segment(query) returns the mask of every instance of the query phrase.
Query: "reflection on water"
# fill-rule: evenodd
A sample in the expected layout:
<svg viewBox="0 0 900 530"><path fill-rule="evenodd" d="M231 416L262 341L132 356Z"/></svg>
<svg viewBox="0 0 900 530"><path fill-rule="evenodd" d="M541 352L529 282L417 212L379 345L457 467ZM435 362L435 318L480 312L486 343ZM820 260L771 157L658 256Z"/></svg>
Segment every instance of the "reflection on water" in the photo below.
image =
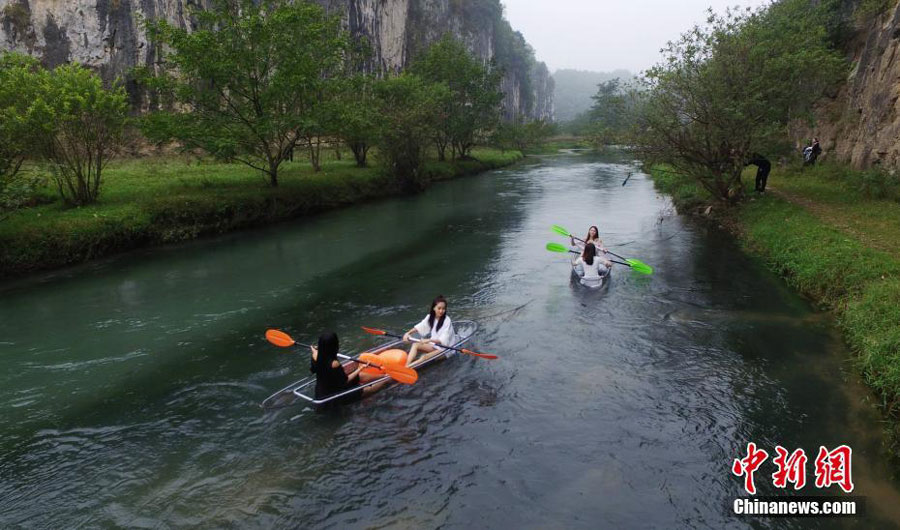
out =
<svg viewBox="0 0 900 530"><path fill-rule="evenodd" d="M900 496L882 455L879 418L846 362L848 356L827 315L817 314L721 233L678 217L631 160L571 154L436 186L424 194L363 205L309 219L183 246L145 251L67 271L0 286L0 408L0 522L2 526L255 527L712 527L893 527L900 521ZM359 329L363 324L401 332L427 312L427 303L439 292L449 298L451 316L478 320L482 328L472 347L500 355L499 362L460 357L427 369L414 386L399 386L345 409L324 414L297 407L267 414L257 406L264 397L306 374L305 354L276 349L262 338L266 327L280 327L305 342L327 328L338 331L344 351L358 351L379 342ZM776 444L813 453L820 446L852 445L856 493L868 497L868 518L852 520L735 519L727 510L742 485L729 468L749 440L771 451ZM608 287L596 292L570 287L568 258L544 251L546 241L565 242L548 229L558 223L578 233L597 223L606 244L656 267L651 278L616 269Z"/></svg>

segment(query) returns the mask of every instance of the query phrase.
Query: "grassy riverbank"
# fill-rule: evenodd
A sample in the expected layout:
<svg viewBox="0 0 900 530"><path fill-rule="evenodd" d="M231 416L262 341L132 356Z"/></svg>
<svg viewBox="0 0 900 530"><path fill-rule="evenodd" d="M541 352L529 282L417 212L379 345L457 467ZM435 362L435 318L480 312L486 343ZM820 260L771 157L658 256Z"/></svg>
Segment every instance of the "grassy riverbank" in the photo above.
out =
<svg viewBox="0 0 900 530"><path fill-rule="evenodd" d="M56 199L55 191L49 187L41 191L38 198L44 204L20 210L0 223L0 278L82 262L128 249L187 240L315 213L401 192L379 167L357 168L352 160L325 162L322 172L314 173L307 162L285 163L280 175L278 188L269 187L259 172L242 165L200 161L170 157L133 159L114 162L105 173L101 198L97 204L69 209ZM452 162L429 162L426 167L430 183L513 164L523 156L517 151L475 149L472 160Z"/></svg>
<svg viewBox="0 0 900 530"><path fill-rule="evenodd" d="M769 192L733 209L714 209L714 215L736 234L748 250L762 256L794 287L835 313L864 380L880 398L883 409L890 420L887 424L894 456L900 456L900 204L892 194L890 183L876 190L859 184L879 177L834 166L804 170L790 169L774 171L769 180ZM692 181L661 168L652 171L658 189L671 195L680 211L705 211L710 196ZM744 180L752 183L752 172L747 173Z"/></svg>

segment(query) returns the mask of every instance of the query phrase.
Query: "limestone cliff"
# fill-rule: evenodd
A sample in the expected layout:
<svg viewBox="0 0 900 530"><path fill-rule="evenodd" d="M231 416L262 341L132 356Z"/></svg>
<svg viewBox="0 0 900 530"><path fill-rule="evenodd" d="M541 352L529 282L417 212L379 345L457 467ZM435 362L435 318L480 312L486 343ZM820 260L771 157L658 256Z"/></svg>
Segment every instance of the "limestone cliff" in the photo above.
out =
<svg viewBox="0 0 900 530"><path fill-rule="evenodd" d="M855 34L846 47L851 68L846 82L837 94L825 96L821 101L815 126L811 128L802 127L795 131L797 137L818 136L826 156L861 168L877 165L893 168L900 167L900 60L900 5L894 5L885 12L864 21L855 20ZM847 2L851 10L858 2Z"/></svg>
<svg viewBox="0 0 900 530"><path fill-rule="evenodd" d="M373 47L375 66L388 70L401 70L422 50L449 31L463 42L474 54L486 61L495 59L506 71L502 86L505 94L504 113L508 119L520 114L533 118L553 118L553 85L544 63L535 63L532 51L520 34L513 32L503 17L499 0L316 0L330 12L339 14L352 35L366 38ZM136 65L153 66L155 53L142 28L142 20L162 17L182 27L192 27L191 9L207 7L208 0L0 0L0 49L21 51L39 58L49 67L67 62L75 61L96 69L107 79L119 77L127 80L129 70ZM135 86L127 84L135 106L147 105L147 101Z"/></svg>

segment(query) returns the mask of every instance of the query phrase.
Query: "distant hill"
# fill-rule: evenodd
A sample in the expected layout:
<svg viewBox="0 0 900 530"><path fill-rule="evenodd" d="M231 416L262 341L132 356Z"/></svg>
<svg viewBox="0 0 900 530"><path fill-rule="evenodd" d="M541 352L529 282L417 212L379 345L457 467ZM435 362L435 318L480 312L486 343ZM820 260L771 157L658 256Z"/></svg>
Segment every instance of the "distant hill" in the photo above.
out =
<svg viewBox="0 0 900 530"><path fill-rule="evenodd" d="M618 77L624 82L629 80L633 77L631 72L622 69L609 72L598 72L567 69L556 70L553 76L555 82L554 103L556 121L561 122L572 120L579 114L589 109L592 105L591 96L596 94L598 84Z"/></svg>

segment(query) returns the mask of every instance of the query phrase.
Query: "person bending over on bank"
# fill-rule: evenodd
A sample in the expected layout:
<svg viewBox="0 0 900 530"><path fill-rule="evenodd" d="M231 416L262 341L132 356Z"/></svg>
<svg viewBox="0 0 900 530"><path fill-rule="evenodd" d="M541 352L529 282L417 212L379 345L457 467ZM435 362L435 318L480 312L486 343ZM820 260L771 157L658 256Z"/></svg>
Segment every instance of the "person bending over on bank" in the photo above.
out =
<svg viewBox="0 0 900 530"><path fill-rule="evenodd" d="M767 181L768 174L770 173L771 167L771 163L763 156L757 153L753 153L750 159L745 165L756 165L758 169L757 171L755 185L755 191L759 193L764 193Z"/></svg>
<svg viewBox="0 0 900 530"><path fill-rule="evenodd" d="M451 319L447 314L447 300L439 294L433 301L428 315L419 323L404 334L403 338L404 342L410 342L410 335L417 332L421 338L411 346L407 360L407 366L414 366L446 351L440 346L449 346L455 342L455 334ZM414 363L419 353L423 354L418 364Z"/></svg>

